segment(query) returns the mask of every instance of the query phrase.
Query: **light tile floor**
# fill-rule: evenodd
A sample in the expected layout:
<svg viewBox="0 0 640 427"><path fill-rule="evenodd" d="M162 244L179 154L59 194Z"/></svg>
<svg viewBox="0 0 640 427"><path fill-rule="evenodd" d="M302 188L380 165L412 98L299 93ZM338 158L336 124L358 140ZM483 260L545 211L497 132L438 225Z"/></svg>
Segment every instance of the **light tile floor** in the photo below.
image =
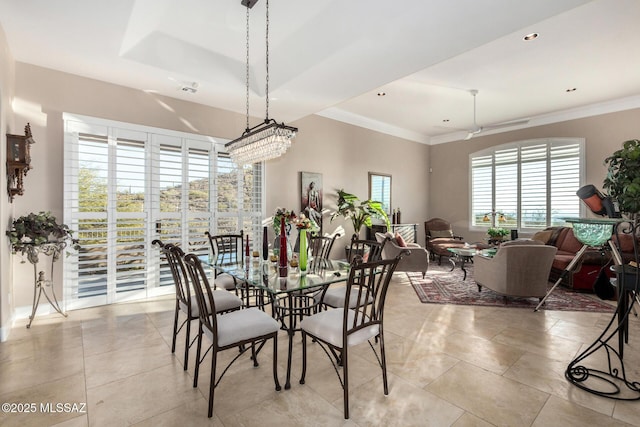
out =
<svg viewBox="0 0 640 427"><path fill-rule="evenodd" d="M640 426L640 401L624 402L594 396L565 381L564 371L570 360L597 337L612 317L608 314L515 309L421 304L404 273L396 273L390 289L385 316L385 331L391 394L383 396L381 377L373 355L366 344L351 352L351 420L343 420L341 387L325 354L310 343L306 385L300 385L301 340L295 341L291 390L274 391L269 347L260 354L261 367L255 369L245 356L229 370L217 389L213 419L206 418L209 381L209 358L203 365L198 388L192 388L194 350L187 373L182 370L183 345L170 354L173 308L173 299L163 298L148 302L128 303L70 312L66 319L56 315L38 317L29 331L22 323L14 327L7 342L0 344L0 403L36 404L35 413L0 413L1 426L188 426L207 425L230 426L299 426L308 425L389 426ZM625 348L625 364L629 378L640 380L640 320L632 318L630 328L630 342ZM285 332L280 332L278 357L280 381L284 384L287 344ZM48 403L86 404L85 411L43 411ZM603 355L593 355L593 364L603 363ZM235 355L234 351L226 351L223 359Z"/></svg>

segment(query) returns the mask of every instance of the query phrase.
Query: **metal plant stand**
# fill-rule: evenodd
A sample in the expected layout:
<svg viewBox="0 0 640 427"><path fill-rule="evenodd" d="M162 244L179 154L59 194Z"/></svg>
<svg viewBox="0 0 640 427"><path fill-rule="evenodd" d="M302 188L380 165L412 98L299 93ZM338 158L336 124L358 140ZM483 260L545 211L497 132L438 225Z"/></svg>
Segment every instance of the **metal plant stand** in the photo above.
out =
<svg viewBox="0 0 640 427"><path fill-rule="evenodd" d="M67 318L67 315L61 308L57 299L53 283L53 274L55 262L59 259L60 255L66 246L66 242L55 242L29 246L26 251L29 262L33 265L34 273L34 292L31 315L29 317L29 322L26 327L29 328L35 317L40 300L43 294L49 303L57 312ZM47 279L44 271L38 271L39 254L43 254L50 257L51 262L49 279ZM50 293L46 290L50 287Z"/></svg>
<svg viewBox="0 0 640 427"><path fill-rule="evenodd" d="M596 395L617 400L640 400L640 382L628 378L623 358L624 352L624 345L628 340L628 318L634 307L639 289L639 282L637 268L627 265L622 265L622 259L614 244L608 240L614 254L615 269L617 273L618 301L617 308L607 326L598 338L585 350L570 362L565 372L566 379L577 387ZM634 243L634 252L638 262L638 249L636 239L638 225L627 223L622 224L620 219L616 233L632 234ZM586 362L590 365L596 367L588 367ZM617 350L615 346L617 336Z"/></svg>

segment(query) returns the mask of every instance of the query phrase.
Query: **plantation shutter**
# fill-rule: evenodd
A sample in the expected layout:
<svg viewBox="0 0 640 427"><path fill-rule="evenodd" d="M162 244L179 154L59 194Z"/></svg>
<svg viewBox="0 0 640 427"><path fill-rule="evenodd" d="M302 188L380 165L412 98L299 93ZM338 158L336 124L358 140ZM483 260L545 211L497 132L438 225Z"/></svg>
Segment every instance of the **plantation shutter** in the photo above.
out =
<svg viewBox="0 0 640 427"><path fill-rule="evenodd" d="M472 159L471 163L472 179L471 188L474 190L471 192L472 204L472 225L477 226L482 224L487 225L483 221L485 214L492 211L493 197L493 156L479 156Z"/></svg>
<svg viewBox="0 0 640 427"><path fill-rule="evenodd" d="M519 166L518 168L519 153L517 148L508 148L510 149L497 150L494 156L495 160L495 198L494 207L495 225L502 227L517 227L518 210Z"/></svg>
<svg viewBox="0 0 640 427"><path fill-rule="evenodd" d="M581 180L580 155L581 149L580 144L574 143L557 143L552 145L550 149L551 203L553 209L551 213L551 225L560 225L564 224L564 217L580 217L580 206L575 203L576 193L576 188L580 188Z"/></svg>
<svg viewBox="0 0 640 427"><path fill-rule="evenodd" d="M523 147L521 151L522 173L521 204L522 213L521 218L521 227L526 228L544 228L548 221L547 199L548 195L547 159L548 157L547 153L548 147L546 143Z"/></svg>
<svg viewBox="0 0 640 427"><path fill-rule="evenodd" d="M65 114L65 179L64 222L77 232L81 249L63 261L64 297L67 309L138 299L173 292L173 280L166 262L151 242L156 239L182 246L184 251L206 256L211 252L205 232L226 232L244 229L252 240L261 240L261 225L264 212L262 164L237 167L222 151L225 141L216 141L211 138L88 117Z"/></svg>
<svg viewBox="0 0 640 427"><path fill-rule="evenodd" d="M495 147L470 155L471 181L471 198L472 226L489 227L494 220L495 226L534 230L553 225L561 225L565 223L563 218L580 216L582 207L576 193L583 180L583 161L584 141L573 138L550 139L527 141ZM487 212L492 221L483 221ZM500 214L504 214L504 221L500 219Z"/></svg>

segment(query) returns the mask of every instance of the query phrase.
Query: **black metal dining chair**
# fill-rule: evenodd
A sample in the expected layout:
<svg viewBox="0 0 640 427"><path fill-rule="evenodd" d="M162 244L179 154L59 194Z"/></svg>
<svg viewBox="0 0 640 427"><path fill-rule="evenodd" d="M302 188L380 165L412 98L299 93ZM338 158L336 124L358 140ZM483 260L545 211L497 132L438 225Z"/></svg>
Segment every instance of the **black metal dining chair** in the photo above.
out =
<svg viewBox="0 0 640 427"><path fill-rule="evenodd" d="M183 259L184 253L178 246L171 244L163 244L161 240L155 239L152 244L160 247L161 252L165 257L170 268L175 287L176 299L171 351L175 354L177 336L184 327L185 329L185 348L183 369L187 371L188 365L189 351L197 337L191 338L191 321L199 319L199 311L195 294L192 293L189 277ZM217 312L221 314L240 309L243 302L237 296L227 291L219 290L215 290L214 294ZM179 324L180 313L185 314L185 319Z"/></svg>
<svg viewBox="0 0 640 427"><path fill-rule="evenodd" d="M352 264L356 257L365 262L371 262L381 260L383 247L386 242L379 242L372 240L359 240L355 234L352 238L348 253L348 262ZM321 305L326 308L329 307L338 308L344 306L346 291L346 286L332 286L325 288L320 296L321 300ZM353 307L356 303L355 298L360 294L352 292L350 304Z"/></svg>
<svg viewBox="0 0 640 427"><path fill-rule="evenodd" d="M383 327L384 305L389 284L396 266L404 253L393 259L363 263L356 259L352 263L342 307L331 310L326 310L305 318L301 321L302 339L302 371L300 384L305 384L307 364L307 336L323 348L329 358L334 367L343 388L344 418L349 419L349 348L367 341L374 352L382 371L384 394L388 395L388 389ZM374 348L374 343L379 346L379 352ZM339 366L342 366L342 377L339 372ZM353 304L347 303L354 300Z"/></svg>
<svg viewBox="0 0 640 427"><path fill-rule="evenodd" d="M245 260L244 234L243 230L236 234L227 234L213 235L207 231L205 233L208 237L212 249L214 262L217 264L235 264L242 265L250 260ZM255 306L264 310L265 304L268 302L262 291L235 277L229 274L215 270L214 275L214 289L219 287L228 290L234 290L241 298L245 307L251 307Z"/></svg>
<svg viewBox="0 0 640 427"><path fill-rule="evenodd" d="M273 374L276 392L281 389L277 374L277 336L281 326L273 317L255 307L242 309L220 316L216 315L216 301L200 259L194 254L187 254L184 259L195 290L199 309L199 331L197 337L197 359L193 386L197 387L200 364L203 362L205 356L211 351L211 372L208 409L208 418L213 416L214 392L220 381L231 365L250 348L254 365L258 367L257 354L269 339L273 341ZM216 378L218 353L231 348L240 348L239 353L227 365L218 378ZM209 349L202 354L202 338L205 334L211 342Z"/></svg>
<svg viewBox="0 0 640 427"><path fill-rule="evenodd" d="M245 253L243 245L244 241L244 234L242 229L238 233L234 233L214 235L205 230L205 235L208 237L212 252L215 262L221 264L242 264L244 261L244 255ZM236 279L227 273L221 273L214 271L214 288L219 287L228 290L238 291L238 283Z"/></svg>
<svg viewBox="0 0 640 427"><path fill-rule="evenodd" d="M311 236L309 239L309 246L311 255L315 261L315 259L326 260L330 259L330 254L336 238L340 237L340 234L335 234L332 236Z"/></svg>

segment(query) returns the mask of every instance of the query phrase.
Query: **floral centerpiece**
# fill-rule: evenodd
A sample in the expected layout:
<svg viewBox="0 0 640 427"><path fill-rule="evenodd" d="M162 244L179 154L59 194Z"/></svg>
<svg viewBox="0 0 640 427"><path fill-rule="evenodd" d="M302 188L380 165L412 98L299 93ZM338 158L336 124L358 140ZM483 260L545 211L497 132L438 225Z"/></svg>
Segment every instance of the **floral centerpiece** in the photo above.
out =
<svg viewBox="0 0 640 427"><path fill-rule="evenodd" d="M290 230L291 224L295 221L296 217L294 212L278 206L273 216L273 228L276 236L273 248L274 256L278 259L279 273L281 277L286 277L287 273L287 265L289 260L292 259L293 249L287 237Z"/></svg>
<svg viewBox="0 0 640 427"><path fill-rule="evenodd" d="M284 221L285 223L285 228L296 220L296 216L292 209L291 211L284 208L278 207L275 212L273 218L273 228L276 235L280 235L281 226L281 222Z"/></svg>
<svg viewBox="0 0 640 427"><path fill-rule="evenodd" d="M18 218L13 221L11 229L6 232L11 244L12 252L24 254L34 248L50 242L57 243L66 243L71 242L71 247L77 251L80 247L78 239L73 239L73 231L65 224L58 224L56 218L49 212L42 211L38 213L32 213Z"/></svg>
<svg viewBox="0 0 640 427"><path fill-rule="evenodd" d="M319 232L319 227L317 223L312 219L306 217L302 212L294 222L296 227L298 231L303 230L315 236Z"/></svg>

